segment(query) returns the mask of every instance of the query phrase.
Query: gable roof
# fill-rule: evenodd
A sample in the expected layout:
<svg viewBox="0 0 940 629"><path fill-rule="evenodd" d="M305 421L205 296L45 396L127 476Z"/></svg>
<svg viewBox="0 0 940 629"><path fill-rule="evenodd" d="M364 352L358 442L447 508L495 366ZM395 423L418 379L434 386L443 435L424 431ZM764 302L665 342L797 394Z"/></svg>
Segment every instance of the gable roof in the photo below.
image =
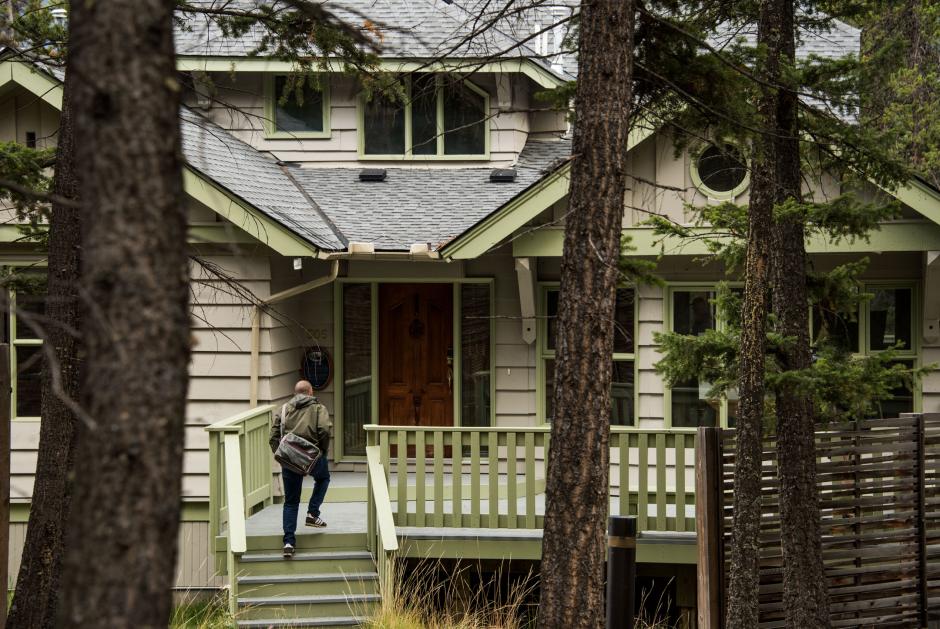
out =
<svg viewBox="0 0 940 629"><path fill-rule="evenodd" d="M554 68L533 49L498 26L482 29L471 14L459 5L439 0L324 0L323 4L343 22L368 28L380 45L379 57L383 59L444 59L473 61L510 59L533 63L562 81L574 78L559 68ZM252 25L245 34L238 37L226 37L216 23L205 15L180 12L174 36L177 54L183 57L214 57L241 58L251 56L263 42L266 29L258 24ZM226 4L249 9L261 4L277 4L258 0L227 0ZM319 56L319 51L311 46L309 56ZM205 4L212 4L214 0L200 0Z"/></svg>
<svg viewBox="0 0 940 629"><path fill-rule="evenodd" d="M429 244L432 252L453 239L539 181L558 164L570 155L571 140L529 140L515 165L516 176L513 182L490 182L491 168L388 168L386 180L381 182L363 182L358 179L360 168L293 168L290 173L349 241L374 243L376 250L409 250L412 244Z"/></svg>

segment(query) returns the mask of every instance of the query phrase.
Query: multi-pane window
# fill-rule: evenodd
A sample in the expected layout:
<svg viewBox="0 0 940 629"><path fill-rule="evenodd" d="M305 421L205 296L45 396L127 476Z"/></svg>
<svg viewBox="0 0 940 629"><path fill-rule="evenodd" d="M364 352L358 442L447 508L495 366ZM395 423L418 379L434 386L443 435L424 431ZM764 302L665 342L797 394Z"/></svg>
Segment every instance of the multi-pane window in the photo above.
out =
<svg viewBox="0 0 940 629"><path fill-rule="evenodd" d="M362 119L362 142L361 151L364 156L396 158L401 157L483 157L487 154L488 110L488 96L484 91L469 82L439 75L426 74L404 82L404 99L379 94L363 97L361 105Z"/></svg>
<svg viewBox="0 0 940 629"><path fill-rule="evenodd" d="M710 388L710 384L694 378L672 386L669 397L672 423L672 427L717 426L722 412L722 401L709 398L707 394ZM716 292L713 287L695 287L693 288L676 288L671 290L672 313L670 322L671 330L676 333L697 336L716 328L717 321L714 303Z"/></svg>
<svg viewBox="0 0 940 629"><path fill-rule="evenodd" d="M614 352L610 358L612 371L611 386L611 411L610 420L612 425L635 425L635 344L636 294L634 289L625 287L617 290L614 318ZM540 354L544 396L542 402L545 421L551 421L554 415L553 403L554 395L555 355L557 327L558 299L559 292L557 287L547 287L543 293L543 313L542 338Z"/></svg>
<svg viewBox="0 0 940 629"><path fill-rule="evenodd" d="M12 382L11 416L15 419L39 419L41 412L41 382L44 359L42 348L43 340L26 322L30 320L42 326L45 309L45 288L40 281L19 287L16 292L9 291L9 309L4 313L2 330L3 342L8 342L10 346L10 363Z"/></svg>
<svg viewBox="0 0 940 629"><path fill-rule="evenodd" d="M268 136L301 137L321 136L329 132L329 105L326 84L312 84L308 77L293 77L286 75L277 75L270 78L268 99L269 105L267 126Z"/></svg>
<svg viewBox="0 0 940 629"><path fill-rule="evenodd" d="M866 283L863 290L871 295L871 299L862 303L857 312L851 315L829 311L815 306L812 315L812 338L815 343L825 340L837 344L847 351L857 355L870 355L890 349L897 351L898 362L908 367L917 366L917 349L913 332L915 328L915 291L913 283L882 284L878 283ZM880 402L878 415L885 417L895 417L900 413L914 411L914 392L910 387L904 386L895 389L893 399Z"/></svg>

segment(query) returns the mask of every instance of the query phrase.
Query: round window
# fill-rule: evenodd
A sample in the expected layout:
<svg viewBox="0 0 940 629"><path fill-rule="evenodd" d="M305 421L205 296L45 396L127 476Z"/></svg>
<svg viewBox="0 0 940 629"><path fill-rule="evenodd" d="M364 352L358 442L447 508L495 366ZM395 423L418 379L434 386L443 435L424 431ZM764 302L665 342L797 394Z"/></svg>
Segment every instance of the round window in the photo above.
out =
<svg viewBox="0 0 940 629"><path fill-rule="evenodd" d="M732 145L726 143L721 145L710 144L699 153L693 164L692 174L696 184L705 194L715 197L729 198L735 196L747 187L748 173L744 158L740 150Z"/></svg>

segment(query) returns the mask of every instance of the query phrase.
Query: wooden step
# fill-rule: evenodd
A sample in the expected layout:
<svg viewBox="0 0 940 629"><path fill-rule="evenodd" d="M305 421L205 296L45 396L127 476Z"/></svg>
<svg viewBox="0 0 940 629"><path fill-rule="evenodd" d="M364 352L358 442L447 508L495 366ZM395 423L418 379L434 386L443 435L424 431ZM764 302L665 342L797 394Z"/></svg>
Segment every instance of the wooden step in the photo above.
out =
<svg viewBox="0 0 940 629"><path fill-rule="evenodd" d="M378 594L378 573L374 572L338 572L322 574L256 575L242 576L237 579L239 597L290 596L351 593L358 594Z"/></svg>
<svg viewBox="0 0 940 629"><path fill-rule="evenodd" d="M374 572L376 568L371 553L363 550L334 550L332 551L301 551L296 553L292 559L284 559L280 552L251 552L241 555L237 560L236 573L245 576L319 574L336 573L338 564L348 573Z"/></svg>
<svg viewBox="0 0 940 629"><path fill-rule="evenodd" d="M299 550L308 549L312 550L321 549L353 549L360 550L367 547L368 542L366 533L311 532L307 529L297 531L295 547ZM248 552L263 551L280 552L283 546L283 536L278 534L268 535L249 535L246 539ZM219 540L225 540L219 548L224 550L227 539L220 536Z"/></svg>
<svg viewBox="0 0 940 629"><path fill-rule="evenodd" d="M239 597L237 618L247 620L275 619L290 620L301 618L326 618L368 616L381 599L378 594L331 594L323 595L252 597Z"/></svg>

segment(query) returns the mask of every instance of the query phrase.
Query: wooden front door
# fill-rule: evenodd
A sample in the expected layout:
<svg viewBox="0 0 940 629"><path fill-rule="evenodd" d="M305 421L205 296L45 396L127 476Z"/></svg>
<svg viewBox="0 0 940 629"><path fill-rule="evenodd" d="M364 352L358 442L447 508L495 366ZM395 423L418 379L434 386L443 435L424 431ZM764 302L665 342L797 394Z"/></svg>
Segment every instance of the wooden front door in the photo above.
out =
<svg viewBox="0 0 940 629"><path fill-rule="evenodd" d="M451 284L380 284L379 292L379 422L386 425L453 426L453 290Z"/></svg>

